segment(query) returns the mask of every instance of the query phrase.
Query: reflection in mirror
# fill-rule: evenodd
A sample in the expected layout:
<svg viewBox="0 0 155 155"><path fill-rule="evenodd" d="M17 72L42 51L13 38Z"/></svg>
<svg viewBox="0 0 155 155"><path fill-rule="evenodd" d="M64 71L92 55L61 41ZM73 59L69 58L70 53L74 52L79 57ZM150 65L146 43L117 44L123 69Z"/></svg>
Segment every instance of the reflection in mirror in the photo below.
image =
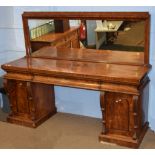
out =
<svg viewBox="0 0 155 155"><path fill-rule="evenodd" d="M144 52L145 36L144 37L145 27L145 21L125 21L119 20L121 21L95 20L57 20L52 19L48 20L28 20L31 41L32 51L35 51L45 46L52 46L70 48L79 48L98 49L118 51L131 51Z"/></svg>
<svg viewBox="0 0 155 155"><path fill-rule="evenodd" d="M144 37L145 22L143 21L106 21L106 20L102 22L103 24L99 23L97 24L97 28L95 29L96 39L96 48L99 49L106 49L124 51L134 51L143 52L144 50L144 43L145 35Z"/></svg>
<svg viewBox="0 0 155 155"><path fill-rule="evenodd" d="M44 35L55 31L54 22L54 20L29 20L29 24L30 36L31 40L32 40L39 37Z"/></svg>

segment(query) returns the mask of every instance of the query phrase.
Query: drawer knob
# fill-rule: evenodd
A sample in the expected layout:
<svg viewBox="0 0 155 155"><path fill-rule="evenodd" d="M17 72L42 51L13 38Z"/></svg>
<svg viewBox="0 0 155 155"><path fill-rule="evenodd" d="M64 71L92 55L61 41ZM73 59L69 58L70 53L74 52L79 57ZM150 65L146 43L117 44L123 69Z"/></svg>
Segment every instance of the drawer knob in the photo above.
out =
<svg viewBox="0 0 155 155"><path fill-rule="evenodd" d="M117 103L122 101L122 99L120 99L118 100L114 101Z"/></svg>
<svg viewBox="0 0 155 155"><path fill-rule="evenodd" d="M105 111L105 108L101 108L101 111Z"/></svg>
<svg viewBox="0 0 155 155"><path fill-rule="evenodd" d="M29 97L29 100L32 100L32 97Z"/></svg>
<svg viewBox="0 0 155 155"><path fill-rule="evenodd" d="M19 86L22 86L24 84L20 83L19 82Z"/></svg>

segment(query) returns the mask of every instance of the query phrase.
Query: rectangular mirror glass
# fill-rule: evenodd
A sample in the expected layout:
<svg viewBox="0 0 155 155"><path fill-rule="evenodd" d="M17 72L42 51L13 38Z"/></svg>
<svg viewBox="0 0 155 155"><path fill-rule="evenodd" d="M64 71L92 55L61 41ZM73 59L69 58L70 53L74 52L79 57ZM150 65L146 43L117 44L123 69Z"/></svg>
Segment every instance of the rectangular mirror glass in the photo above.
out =
<svg viewBox="0 0 155 155"><path fill-rule="evenodd" d="M66 57L71 58L73 55L73 53L77 52L84 56L84 53L97 52L102 51L102 58L113 58L113 62L122 62L125 56L127 58L124 64L128 64L128 62L138 65L149 65L149 38L150 20L150 16L148 12L83 12L24 12L22 18L23 16L23 21L25 41L27 56L36 56L36 51L40 50L40 54L37 54L37 57L52 57L51 51L57 51L55 54L57 54L66 49L72 53ZM55 50L50 49L50 51L46 52L40 49L51 46L55 48ZM104 56L105 53L108 56Z"/></svg>
<svg viewBox="0 0 155 155"><path fill-rule="evenodd" d="M59 47L70 48L75 47L73 48L78 48L97 49L104 50L123 51L144 52L145 30L145 21L143 20L139 21L135 21L111 20L112 21L106 20L57 20L52 19L48 20L29 20L29 28L32 47L33 52L41 48L41 47L49 45ZM62 39L62 37L66 35L66 38L70 36L70 40L68 39L65 43L65 40L63 44Z"/></svg>

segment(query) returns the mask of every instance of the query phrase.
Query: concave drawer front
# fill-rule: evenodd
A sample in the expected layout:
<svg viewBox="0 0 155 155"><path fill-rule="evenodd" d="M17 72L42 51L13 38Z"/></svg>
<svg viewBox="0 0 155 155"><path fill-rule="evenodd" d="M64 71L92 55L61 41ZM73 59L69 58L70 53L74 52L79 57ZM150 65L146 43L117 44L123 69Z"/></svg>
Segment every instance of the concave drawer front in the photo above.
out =
<svg viewBox="0 0 155 155"><path fill-rule="evenodd" d="M75 31L71 33L66 36L66 40L77 39L78 37L78 31Z"/></svg>
<svg viewBox="0 0 155 155"><path fill-rule="evenodd" d="M57 40L51 43L51 46L60 46L66 42L65 38L63 38L58 40Z"/></svg>
<svg viewBox="0 0 155 155"><path fill-rule="evenodd" d="M80 48L80 44L78 39L73 39L75 40L71 40L71 44L72 48Z"/></svg>

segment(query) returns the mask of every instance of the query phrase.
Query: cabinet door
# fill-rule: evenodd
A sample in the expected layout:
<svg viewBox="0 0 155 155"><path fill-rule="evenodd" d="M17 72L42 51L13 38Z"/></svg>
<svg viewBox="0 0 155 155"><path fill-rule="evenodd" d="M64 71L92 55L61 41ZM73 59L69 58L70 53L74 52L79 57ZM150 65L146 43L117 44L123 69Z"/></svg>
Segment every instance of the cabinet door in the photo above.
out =
<svg viewBox="0 0 155 155"><path fill-rule="evenodd" d="M17 98L16 99L18 111L18 113L29 113L29 105L28 100L27 87L26 82L22 82L18 81L16 83L16 94Z"/></svg>
<svg viewBox="0 0 155 155"><path fill-rule="evenodd" d="M125 94L121 93L114 93L108 92L105 94L106 112L106 127L108 132L111 133L116 133L122 135L132 135L133 123L133 104L132 95Z"/></svg>
<svg viewBox="0 0 155 155"><path fill-rule="evenodd" d="M8 93L10 103L10 107L12 112L12 116L13 115L17 113L20 114L18 113L28 114L29 112L29 105L28 98L27 89L26 82L13 80L8 80L7 82L6 89Z"/></svg>
<svg viewBox="0 0 155 155"><path fill-rule="evenodd" d="M16 104L16 96L17 98L16 93L16 82L13 80L6 80L5 78L4 82L4 86L8 96L9 100L10 107L11 111L11 115L13 115L17 113L18 111Z"/></svg>

